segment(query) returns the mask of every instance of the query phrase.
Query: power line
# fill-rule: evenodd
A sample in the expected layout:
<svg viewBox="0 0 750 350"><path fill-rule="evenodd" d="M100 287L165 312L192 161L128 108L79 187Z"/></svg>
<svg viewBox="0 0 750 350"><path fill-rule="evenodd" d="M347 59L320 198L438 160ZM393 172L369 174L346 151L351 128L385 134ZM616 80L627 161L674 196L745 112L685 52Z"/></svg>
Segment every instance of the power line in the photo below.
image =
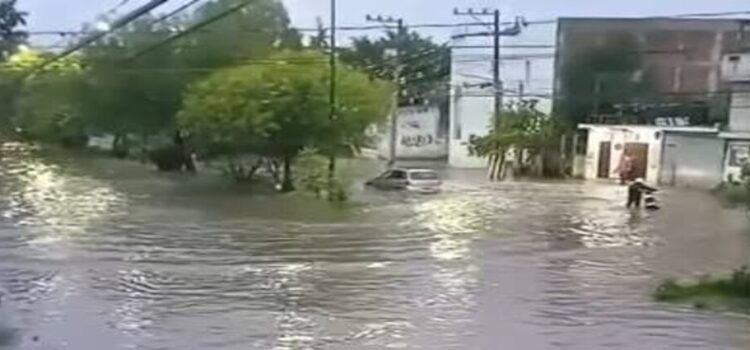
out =
<svg viewBox="0 0 750 350"><path fill-rule="evenodd" d="M640 19L682 18L699 17L718 17L727 16L750 15L750 10L744 10L742 11L714 12L704 13L694 13L660 16L640 17ZM433 23L413 24L408 27L412 29L430 29L428 28L438 29L442 28L447 29L466 27L488 26L494 24L490 22L465 22L461 23ZM37 35L42 36L49 35L68 36L85 35L90 34L90 32L78 30L38 30L34 31L26 31L29 35L33 36ZM389 29L398 29L394 25L349 25L347 26L337 26L336 30L343 31L363 31ZM551 19L528 20L524 22L527 25L542 25L557 24L558 18ZM302 32L316 32L321 29L329 31L330 27L315 28L295 27L289 29L292 29ZM514 22L501 22L502 25L513 25Z"/></svg>
<svg viewBox="0 0 750 350"><path fill-rule="evenodd" d="M174 17L179 14L185 11L194 5L203 0L191 0L173 10L163 15L149 24L152 26L156 24L164 22L169 19Z"/></svg>
<svg viewBox="0 0 750 350"><path fill-rule="evenodd" d="M196 31L214 23L250 5L254 0L246 0L214 16L195 24L189 28L155 44L148 46L145 48L126 58L126 60L134 60L158 48L169 44Z"/></svg>
<svg viewBox="0 0 750 350"><path fill-rule="evenodd" d="M553 49L557 46L553 44L506 44L504 45L500 45L501 48L518 49L524 48L525 49ZM495 46L489 45L454 45L450 47L453 49L475 49L492 48Z"/></svg>
<svg viewBox="0 0 750 350"><path fill-rule="evenodd" d="M43 62L31 71L31 74L41 71L51 64L76 52L121 28L141 17L156 8L165 4L171 0L153 0L148 3L140 7L112 23L109 29L105 31L97 33L83 39L79 43L57 55Z"/></svg>
<svg viewBox="0 0 750 350"><path fill-rule="evenodd" d="M426 29L430 28L437 29L451 29L465 27L470 27L484 25L483 23L466 22L468 23L432 23L409 25L409 29ZM90 34L90 31L74 30L38 30L26 32L32 36L74 36ZM381 24L383 25L336 26L336 31L365 31L391 29L397 29L397 26ZM309 32L313 33L322 30L330 30L330 27L315 28L303 27L290 27L289 29L301 32ZM266 29L242 29L237 32L260 32L267 31ZM141 31L144 33L152 33L157 34L164 31ZM211 30L202 29L210 33ZM536 22L527 22L532 24Z"/></svg>
<svg viewBox="0 0 750 350"><path fill-rule="evenodd" d="M114 14L119 10L132 1L130 0L122 0L118 3L114 6L114 7L107 11L107 13L112 14Z"/></svg>

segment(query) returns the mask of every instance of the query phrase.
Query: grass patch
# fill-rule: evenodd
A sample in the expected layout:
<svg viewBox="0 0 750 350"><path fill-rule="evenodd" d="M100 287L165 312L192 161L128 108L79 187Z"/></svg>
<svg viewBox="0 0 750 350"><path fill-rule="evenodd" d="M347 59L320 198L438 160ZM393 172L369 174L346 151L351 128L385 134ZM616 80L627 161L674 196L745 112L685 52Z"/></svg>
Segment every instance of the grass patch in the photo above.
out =
<svg viewBox="0 0 750 350"><path fill-rule="evenodd" d="M654 297L660 301L686 301L695 302L695 307L705 307L705 301L712 299L745 299L750 301L750 272L746 266L734 271L730 276L720 277L705 276L695 281L685 281L667 280L661 283L654 293Z"/></svg>

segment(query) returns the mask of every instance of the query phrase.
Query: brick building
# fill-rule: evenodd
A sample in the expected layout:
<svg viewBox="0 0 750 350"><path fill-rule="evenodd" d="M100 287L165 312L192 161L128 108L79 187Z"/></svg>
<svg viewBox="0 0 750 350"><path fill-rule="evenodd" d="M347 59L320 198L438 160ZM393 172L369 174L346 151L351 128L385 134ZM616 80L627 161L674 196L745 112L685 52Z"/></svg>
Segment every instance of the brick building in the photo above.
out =
<svg viewBox="0 0 750 350"><path fill-rule="evenodd" d="M642 68L637 74L647 78L650 87L661 102L676 102L684 103L705 101L725 92L727 87L721 78L722 56L728 53L737 52L750 45L750 21L730 19L630 18L560 18L556 40L555 87L557 96L565 96L566 92L561 80L561 74L563 67L580 53L595 47L605 45L609 40L626 35L633 37L641 54Z"/></svg>
<svg viewBox="0 0 750 350"><path fill-rule="evenodd" d="M555 92L558 99L569 95L562 81L563 69L587 51L597 47L603 47L623 37L628 37L640 57L640 68L626 71L634 79L645 79L650 98L638 97L606 112L601 112L602 105L595 102L596 109L586 116L591 123L578 126L587 134L584 174L586 178L613 179L620 177L617 169L626 157L632 159L638 177L646 178L649 182L670 185L709 188L735 177L740 167L749 158L750 140L746 92L750 81L744 73L750 65L744 65L750 43L750 21L734 19L642 18L565 18L559 20L556 43ZM699 119L692 116L682 118L684 106L701 106L706 115L720 110L720 119ZM594 79L598 85L590 93L598 98L601 83ZM724 125L712 125L716 120L722 120ZM670 105L673 109L659 109Z"/></svg>

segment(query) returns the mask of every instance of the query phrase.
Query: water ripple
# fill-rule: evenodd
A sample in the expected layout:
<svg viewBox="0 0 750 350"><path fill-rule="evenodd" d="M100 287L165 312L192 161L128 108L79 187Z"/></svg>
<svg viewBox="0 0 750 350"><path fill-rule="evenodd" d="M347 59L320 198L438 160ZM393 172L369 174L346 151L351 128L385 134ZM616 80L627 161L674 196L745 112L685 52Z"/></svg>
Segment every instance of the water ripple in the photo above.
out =
<svg viewBox="0 0 750 350"><path fill-rule="evenodd" d="M624 188L604 185L543 183L484 184L449 180L444 193L434 196L407 196L391 193L363 193L365 205L338 209L304 198L241 196L221 190L193 193L201 180L160 176L144 170L139 164L106 160L46 157L21 144L5 144L0 149L4 165L0 171L0 312L19 312L13 328L20 329L19 348L66 348L211 349L389 348L626 349L701 348L743 349L750 340L746 332L750 319L738 314L698 312L686 307L656 304L648 294L658 279L700 266L709 271L738 265L750 259L750 242L738 227L734 212L722 209L704 195L669 190L664 194L665 212L653 215L627 211L622 206ZM42 342L29 340L38 333Z"/></svg>

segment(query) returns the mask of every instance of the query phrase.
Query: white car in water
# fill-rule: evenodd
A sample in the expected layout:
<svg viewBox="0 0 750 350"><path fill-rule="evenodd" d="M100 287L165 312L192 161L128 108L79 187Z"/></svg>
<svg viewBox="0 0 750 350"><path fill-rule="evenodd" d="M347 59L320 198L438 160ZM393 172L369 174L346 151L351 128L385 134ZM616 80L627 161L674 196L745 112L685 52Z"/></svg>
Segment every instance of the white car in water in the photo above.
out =
<svg viewBox="0 0 750 350"><path fill-rule="evenodd" d="M424 169L405 169L395 168L387 171L375 178L367 182L366 185L380 190L403 190L427 194L440 192L442 182L438 174L434 170Z"/></svg>

